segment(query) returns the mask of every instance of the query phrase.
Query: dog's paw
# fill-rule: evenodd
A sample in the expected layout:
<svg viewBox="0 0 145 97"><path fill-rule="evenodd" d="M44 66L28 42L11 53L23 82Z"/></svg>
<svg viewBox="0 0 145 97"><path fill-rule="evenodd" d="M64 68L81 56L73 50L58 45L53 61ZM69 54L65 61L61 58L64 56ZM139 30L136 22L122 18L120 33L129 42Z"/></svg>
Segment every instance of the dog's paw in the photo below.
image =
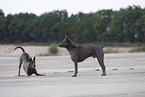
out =
<svg viewBox="0 0 145 97"><path fill-rule="evenodd" d="M36 74L36 76L47 76L44 74Z"/></svg>
<svg viewBox="0 0 145 97"><path fill-rule="evenodd" d="M106 76L106 74L101 74L101 76Z"/></svg>
<svg viewBox="0 0 145 97"><path fill-rule="evenodd" d="M77 77L77 75L72 75L72 77Z"/></svg>
<svg viewBox="0 0 145 97"><path fill-rule="evenodd" d="M41 74L41 76L47 76L45 74Z"/></svg>

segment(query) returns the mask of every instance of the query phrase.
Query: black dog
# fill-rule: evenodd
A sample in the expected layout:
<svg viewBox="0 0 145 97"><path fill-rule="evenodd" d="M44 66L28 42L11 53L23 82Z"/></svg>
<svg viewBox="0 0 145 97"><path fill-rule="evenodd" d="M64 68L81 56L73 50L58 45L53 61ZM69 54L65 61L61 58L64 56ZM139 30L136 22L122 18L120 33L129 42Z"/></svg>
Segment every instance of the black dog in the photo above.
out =
<svg viewBox="0 0 145 97"><path fill-rule="evenodd" d="M67 49L71 56L71 58L74 63L75 69L74 75L71 77L76 77L78 72L78 62L81 62L85 60L86 58L91 57L95 58L95 57L97 58L99 63L101 67L103 72L102 76L106 76L106 68L104 64L104 54L103 47L107 44L107 40L106 43L104 45L100 46L95 45L79 46L75 44L70 40L68 36L65 36L65 39L58 45L61 47L63 47Z"/></svg>
<svg viewBox="0 0 145 97"><path fill-rule="evenodd" d="M44 76L46 75L37 73L37 71L35 67L36 67L35 60L35 56L32 61L32 58L30 58L29 54L25 52L25 51L22 47L18 46L13 50L17 50L15 49L20 48L23 52L20 57L19 64L19 69L18 76L20 76L20 71L22 63L23 63L23 68L27 75L28 76L33 75L31 74L35 74L37 76Z"/></svg>

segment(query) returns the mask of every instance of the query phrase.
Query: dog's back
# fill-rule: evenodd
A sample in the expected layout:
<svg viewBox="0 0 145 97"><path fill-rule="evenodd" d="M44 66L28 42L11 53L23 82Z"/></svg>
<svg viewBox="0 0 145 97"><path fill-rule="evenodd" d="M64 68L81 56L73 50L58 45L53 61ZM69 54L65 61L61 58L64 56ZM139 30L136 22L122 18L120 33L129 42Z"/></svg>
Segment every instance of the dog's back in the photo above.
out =
<svg viewBox="0 0 145 97"><path fill-rule="evenodd" d="M20 57L21 60L28 62L30 59L30 57L28 53L24 52L23 52Z"/></svg>

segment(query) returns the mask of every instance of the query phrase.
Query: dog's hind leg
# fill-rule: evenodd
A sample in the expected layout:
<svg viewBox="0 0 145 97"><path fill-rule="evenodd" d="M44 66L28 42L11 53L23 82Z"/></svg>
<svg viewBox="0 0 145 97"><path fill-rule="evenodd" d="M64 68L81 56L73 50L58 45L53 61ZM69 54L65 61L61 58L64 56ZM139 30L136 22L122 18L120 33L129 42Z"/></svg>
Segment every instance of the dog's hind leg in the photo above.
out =
<svg viewBox="0 0 145 97"><path fill-rule="evenodd" d="M97 56L97 58L99 63L102 69L103 73L103 74L100 75L102 76L106 76L106 68L104 64L104 54L103 54L99 56Z"/></svg>
<svg viewBox="0 0 145 97"><path fill-rule="evenodd" d="M20 71L22 63L23 62L21 58L20 57L19 66L18 76L20 76Z"/></svg>

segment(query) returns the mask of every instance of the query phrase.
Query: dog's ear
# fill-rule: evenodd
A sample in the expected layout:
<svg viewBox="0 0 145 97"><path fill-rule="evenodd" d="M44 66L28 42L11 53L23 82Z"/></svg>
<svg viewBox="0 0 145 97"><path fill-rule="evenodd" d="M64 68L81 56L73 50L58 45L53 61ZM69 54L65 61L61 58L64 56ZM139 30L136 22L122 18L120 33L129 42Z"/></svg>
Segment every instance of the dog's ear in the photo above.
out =
<svg viewBox="0 0 145 97"><path fill-rule="evenodd" d="M66 39L70 41L68 34L67 36L66 34L65 39Z"/></svg>
<svg viewBox="0 0 145 97"><path fill-rule="evenodd" d="M69 39L69 36L67 35L65 35L65 39Z"/></svg>
<svg viewBox="0 0 145 97"><path fill-rule="evenodd" d="M29 60L31 63L32 59L32 58L30 58Z"/></svg>
<svg viewBox="0 0 145 97"><path fill-rule="evenodd" d="M36 57L35 58L34 56L33 61L35 61Z"/></svg>

